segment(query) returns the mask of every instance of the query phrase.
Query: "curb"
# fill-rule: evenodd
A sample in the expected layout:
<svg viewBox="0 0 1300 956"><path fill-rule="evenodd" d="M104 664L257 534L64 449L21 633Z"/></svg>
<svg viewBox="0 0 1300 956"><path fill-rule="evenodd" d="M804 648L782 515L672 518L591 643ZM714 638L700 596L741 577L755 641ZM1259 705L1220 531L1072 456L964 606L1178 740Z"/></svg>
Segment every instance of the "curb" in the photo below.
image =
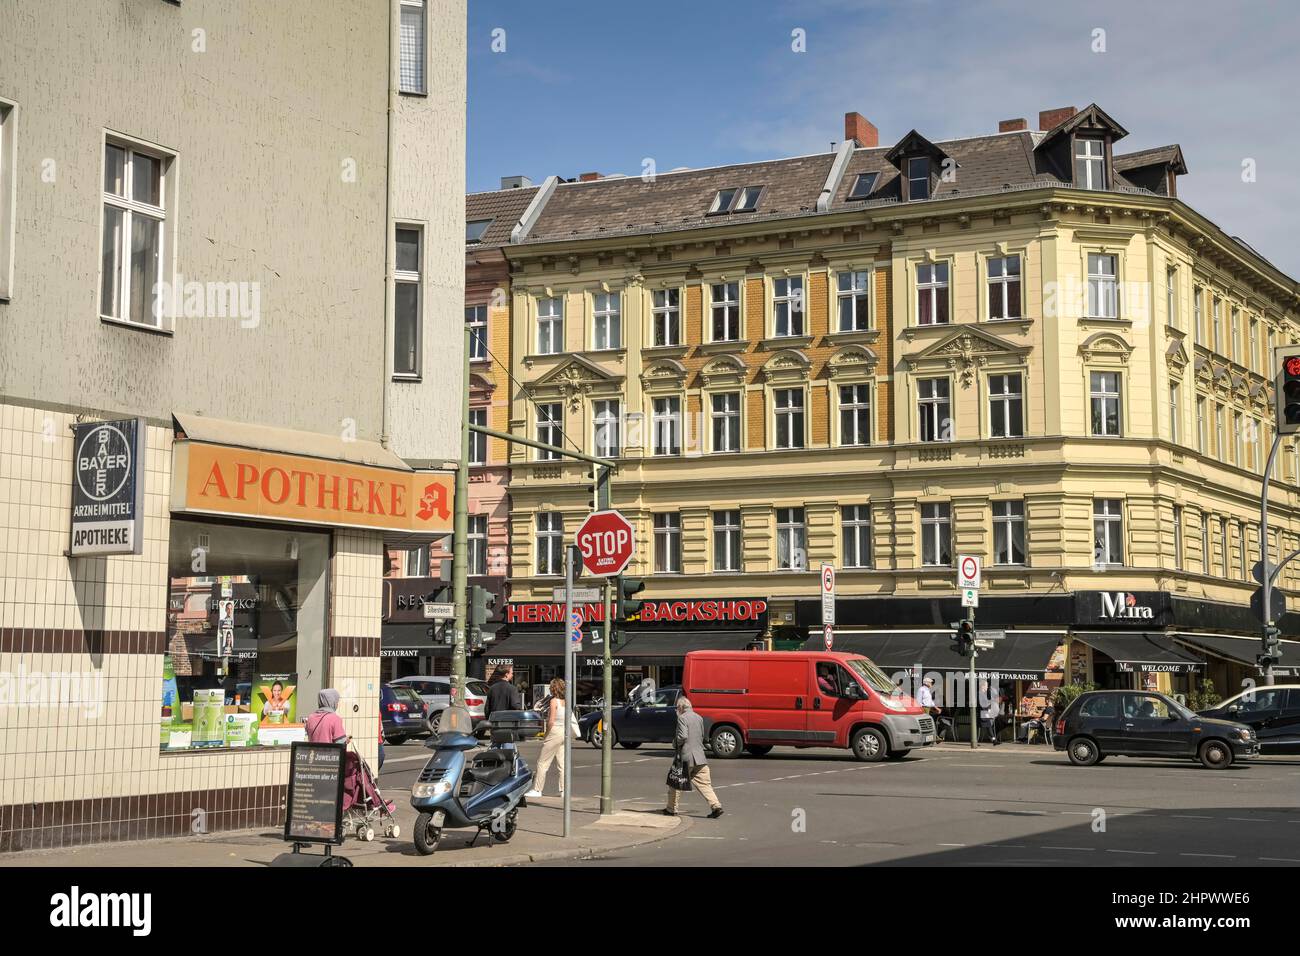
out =
<svg viewBox="0 0 1300 956"><path fill-rule="evenodd" d="M689 817L679 817L681 824L669 832L649 839L599 846L581 846L568 849L523 853L478 861L455 862L435 865L452 868L501 867L576 858L601 853L612 852L646 846L665 841L688 831L695 824Z"/></svg>

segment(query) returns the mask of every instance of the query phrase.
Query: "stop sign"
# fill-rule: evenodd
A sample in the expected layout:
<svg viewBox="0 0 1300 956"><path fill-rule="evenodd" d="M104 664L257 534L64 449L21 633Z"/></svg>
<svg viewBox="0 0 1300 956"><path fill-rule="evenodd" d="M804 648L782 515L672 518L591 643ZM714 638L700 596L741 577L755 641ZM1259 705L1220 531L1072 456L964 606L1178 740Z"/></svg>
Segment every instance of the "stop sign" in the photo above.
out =
<svg viewBox="0 0 1300 956"><path fill-rule="evenodd" d="M575 542L579 550L585 571L591 576L613 576L621 573L631 560L635 549L633 527L619 512L611 510L592 513L586 518L576 533Z"/></svg>

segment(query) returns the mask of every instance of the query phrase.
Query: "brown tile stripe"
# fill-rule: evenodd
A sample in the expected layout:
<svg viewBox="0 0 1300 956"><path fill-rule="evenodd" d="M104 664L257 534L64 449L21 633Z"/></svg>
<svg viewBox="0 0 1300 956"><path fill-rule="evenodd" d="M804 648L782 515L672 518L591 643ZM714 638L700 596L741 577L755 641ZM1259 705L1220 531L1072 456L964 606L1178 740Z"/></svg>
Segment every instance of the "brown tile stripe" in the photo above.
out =
<svg viewBox="0 0 1300 956"><path fill-rule="evenodd" d="M102 654L164 654L166 642L166 632L138 631L119 631L43 628L0 628L0 652L15 653L79 653Z"/></svg>
<svg viewBox="0 0 1300 956"><path fill-rule="evenodd" d="M194 809L204 810L205 833L259 827L282 828L287 790L285 784L222 790L212 790L0 806L0 852L71 847L85 844L193 835L195 822Z"/></svg>
<svg viewBox="0 0 1300 956"><path fill-rule="evenodd" d="M380 657L380 651L381 639L377 637L372 638L352 637L333 635L330 641L330 657Z"/></svg>

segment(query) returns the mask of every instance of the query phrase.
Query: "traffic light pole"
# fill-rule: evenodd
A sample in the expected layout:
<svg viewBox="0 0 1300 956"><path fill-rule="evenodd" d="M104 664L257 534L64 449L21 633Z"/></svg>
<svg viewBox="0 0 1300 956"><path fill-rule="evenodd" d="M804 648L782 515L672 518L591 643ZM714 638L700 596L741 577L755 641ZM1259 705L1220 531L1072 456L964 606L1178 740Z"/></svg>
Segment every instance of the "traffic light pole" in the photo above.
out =
<svg viewBox="0 0 1300 956"><path fill-rule="evenodd" d="M612 697L613 691L612 668L612 643L614 635L613 616L613 589L618 579L606 577L604 581L603 597L604 605L604 638L602 664L602 725L600 815L607 815L614 812L612 790L612 772L613 760L611 735L609 730L612 726ZM595 504L598 511L608 510L611 505L610 470L602 469L597 472Z"/></svg>
<svg viewBox="0 0 1300 956"><path fill-rule="evenodd" d="M978 651L972 640L970 651L969 682L968 689L970 724L971 722L971 734L970 745L971 749L977 749L978 726L977 721L976 678L975 664ZM971 625L973 635L973 631L975 616L975 608L972 606L967 608L967 618Z"/></svg>
<svg viewBox="0 0 1300 956"><path fill-rule="evenodd" d="M460 459L456 474L454 500L452 591L454 606L453 641L451 667L451 705L463 704L466 669L466 646L468 607L467 581L468 475L470 453L469 394L471 341L472 331L467 325L465 329L463 363L464 387L462 391Z"/></svg>
<svg viewBox="0 0 1300 956"><path fill-rule="evenodd" d="M574 687L574 649L570 634L574 612L573 589L577 548L573 545L567 545L564 554L565 587L564 664L565 696L565 714L563 724L564 758L562 775L563 793L563 838L568 839L570 835L571 815L572 737L568 729L573 719Z"/></svg>

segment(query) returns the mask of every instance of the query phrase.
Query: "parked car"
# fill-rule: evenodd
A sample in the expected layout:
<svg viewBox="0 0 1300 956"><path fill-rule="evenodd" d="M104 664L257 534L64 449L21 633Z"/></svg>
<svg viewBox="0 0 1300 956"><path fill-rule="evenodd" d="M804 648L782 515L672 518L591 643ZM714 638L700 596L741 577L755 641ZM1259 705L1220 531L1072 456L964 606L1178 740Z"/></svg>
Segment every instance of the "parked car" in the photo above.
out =
<svg viewBox="0 0 1300 956"><path fill-rule="evenodd" d="M432 732L428 718L427 706L417 692L409 687L384 684L381 689L381 700L380 704L382 729L385 740L391 744L400 744L410 737L428 737Z"/></svg>
<svg viewBox="0 0 1300 956"><path fill-rule="evenodd" d="M1080 766L1092 766L1113 755L1125 756L1194 759L1211 769L1227 769L1235 759L1258 755L1258 742L1254 730L1242 723L1200 716L1162 693L1136 691L1091 691L1078 696L1057 720L1054 736L1054 749L1066 751L1071 762Z"/></svg>
<svg viewBox="0 0 1300 956"><path fill-rule="evenodd" d="M914 748L935 745L934 719L910 697L897 694L896 684L869 659L857 654L829 652L692 651L685 658L683 690L706 723L709 743L715 758L733 758L746 751L754 755L766 754L775 746L848 748L858 760L902 759Z"/></svg>
<svg viewBox="0 0 1300 956"><path fill-rule="evenodd" d="M629 749L635 749L643 743L673 743L676 725L676 702L681 693L681 687L665 687L657 690L647 699L635 696L632 700L614 705L612 709L612 723L611 742ZM603 709L582 716L578 721L582 737L599 750L603 745Z"/></svg>
<svg viewBox="0 0 1300 956"><path fill-rule="evenodd" d="M411 688L420 695L428 707L429 719L436 733L442 711L450 704L451 682L449 677L419 676L409 676L393 679L391 685ZM466 706L475 724L483 720L487 693L487 684L479 680L471 679L466 681Z"/></svg>
<svg viewBox="0 0 1300 956"><path fill-rule="evenodd" d="M1255 730L1261 754L1300 754L1300 685L1273 685L1255 687L1222 702L1214 707L1199 712L1202 717L1229 721L1246 724Z"/></svg>

